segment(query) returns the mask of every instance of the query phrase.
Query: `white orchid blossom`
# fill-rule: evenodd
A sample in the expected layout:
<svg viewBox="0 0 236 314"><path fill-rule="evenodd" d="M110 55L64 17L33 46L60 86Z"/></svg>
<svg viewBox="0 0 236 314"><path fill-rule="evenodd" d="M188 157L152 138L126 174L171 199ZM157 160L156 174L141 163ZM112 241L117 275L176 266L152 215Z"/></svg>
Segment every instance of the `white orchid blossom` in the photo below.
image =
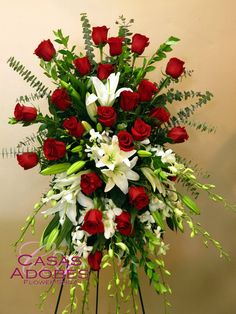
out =
<svg viewBox="0 0 236 314"><path fill-rule="evenodd" d="M95 102L98 101L98 103L102 106L112 106L114 103L116 98L119 97L122 91L133 91L129 88L124 87L117 90L117 89L119 82L120 72L116 73L111 73L107 79L105 84L99 79L96 77L92 77L90 78L94 87L95 91L96 94L89 94L86 98L86 105L88 112L89 113L90 113L92 117L94 117L95 107L96 106Z"/></svg>

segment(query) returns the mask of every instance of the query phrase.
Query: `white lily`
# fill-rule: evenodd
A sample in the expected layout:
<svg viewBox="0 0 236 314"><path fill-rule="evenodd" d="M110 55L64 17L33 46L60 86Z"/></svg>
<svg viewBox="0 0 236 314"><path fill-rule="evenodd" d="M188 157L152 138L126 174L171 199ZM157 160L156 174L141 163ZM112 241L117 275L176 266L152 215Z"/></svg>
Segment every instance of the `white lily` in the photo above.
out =
<svg viewBox="0 0 236 314"><path fill-rule="evenodd" d="M107 192L111 190L116 184L124 194L128 194L128 180L138 181L139 179L139 175L131 169L135 166L136 162L137 164L138 157L134 157L130 162L130 167L128 167L125 163L121 163L116 165L113 171L109 169L102 169L101 171L104 173L108 180L105 188L105 192Z"/></svg>
<svg viewBox="0 0 236 314"><path fill-rule="evenodd" d="M105 84L100 80L96 77L91 77L91 80L93 85L95 89L96 95L94 93L89 95L86 98L86 103L87 111L89 107L89 111L94 112L95 107L96 103L94 106L95 101L97 100L101 106L112 106L114 103L116 98L119 97L122 91L133 91L129 88L121 88L116 91L119 82L120 72L116 73L112 73L108 78Z"/></svg>
<svg viewBox="0 0 236 314"><path fill-rule="evenodd" d="M76 202L82 202L84 207L88 206L92 206L91 203L81 192L80 183L82 174L91 172L87 170L74 175L67 177L65 173L58 175L55 180L55 184L53 188L55 190L59 190L59 192L46 197L43 200L44 204L50 201L56 201L56 205L42 212L44 214L53 214L57 212L59 213L61 226L64 222L66 217L67 216L75 226L77 223L76 219L77 213Z"/></svg>

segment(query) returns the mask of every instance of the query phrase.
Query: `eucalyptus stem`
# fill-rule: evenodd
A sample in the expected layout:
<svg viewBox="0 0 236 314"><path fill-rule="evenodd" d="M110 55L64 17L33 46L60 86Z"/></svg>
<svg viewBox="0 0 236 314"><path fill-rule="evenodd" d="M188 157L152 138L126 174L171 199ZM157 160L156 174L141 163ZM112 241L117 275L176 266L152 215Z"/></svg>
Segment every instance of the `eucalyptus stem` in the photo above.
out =
<svg viewBox="0 0 236 314"><path fill-rule="evenodd" d="M91 269L90 269L88 277L88 279L85 290L83 298L82 309L82 314L84 314L84 309L86 301L88 289L89 287L90 277L91 273Z"/></svg>

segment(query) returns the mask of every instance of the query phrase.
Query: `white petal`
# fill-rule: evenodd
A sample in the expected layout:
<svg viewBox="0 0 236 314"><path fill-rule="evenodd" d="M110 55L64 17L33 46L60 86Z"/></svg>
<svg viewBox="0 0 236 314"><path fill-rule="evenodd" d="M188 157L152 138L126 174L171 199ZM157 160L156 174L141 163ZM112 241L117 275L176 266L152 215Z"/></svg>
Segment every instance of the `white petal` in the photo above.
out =
<svg viewBox="0 0 236 314"><path fill-rule="evenodd" d="M126 87L122 88L121 88L117 90L115 94L115 98L119 97L122 92L125 91L132 91L132 89L128 88L124 88Z"/></svg>
<svg viewBox="0 0 236 314"><path fill-rule="evenodd" d="M123 173L119 173L121 174L115 174L113 178L113 179L115 183L125 195L126 194L128 193L128 181L126 175Z"/></svg>
<svg viewBox="0 0 236 314"><path fill-rule="evenodd" d="M104 192L107 192L111 190L115 185L114 181L110 178L109 178L105 188Z"/></svg>
<svg viewBox="0 0 236 314"><path fill-rule="evenodd" d="M93 93L91 94L87 92L86 97L86 106L88 106L93 103L99 98L94 94Z"/></svg>
<svg viewBox="0 0 236 314"><path fill-rule="evenodd" d="M67 216L71 221L74 225L77 225L76 216L77 212L76 211L76 205L72 205L68 207L67 210L66 214Z"/></svg>
<svg viewBox="0 0 236 314"><path fill-rule="evenodd" d="M134 172L133 170L129 170L126 174L126 175L129 180L138 181L140 177L138 173Z"/></svg>
<svg viewBox="0 0 236 314"><path fill-rule="evenodd" d="M91 77L92 82L94 86L96 93L97 94L99 103L103 106L106 104L107 96L108 93L106 87L103 83L104 82L100 81L97 77Z"/></svg>
<svg viewBox="0 0 236 314"><path fill-rule="evenodd" d="M87 209L92 209L94 206L93 200L90 198L86 196L81 192L80 192L77 197L78 203L83 207Z"/></svg>

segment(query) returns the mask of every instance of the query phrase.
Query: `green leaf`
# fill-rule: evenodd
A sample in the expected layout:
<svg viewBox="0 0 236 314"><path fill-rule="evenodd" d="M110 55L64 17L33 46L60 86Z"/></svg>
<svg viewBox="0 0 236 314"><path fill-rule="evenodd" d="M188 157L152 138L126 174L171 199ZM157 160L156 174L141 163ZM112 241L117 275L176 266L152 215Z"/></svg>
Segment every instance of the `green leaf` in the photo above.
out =
<svg viewBox="0 0 236 314"><path fill-rule="evenodd" d="M57 238L56 242L57 248L61 243L64 239L65 239L69 232L70 234L73 227L73 224L69 219L67 216L62 227Z"/></svg>
<svg viewBox="0 0 236 314"><path fill-rule="evenodd" d="M157 211L153 212L152 211L152 215L156 223L160 226L162 230L165 230L165 225L161 214Z"/></svg>
<svg viewBox="0 0 236 314"><path fill-rule="evenodd" d="M200 214L200 210L196 204L189 196L185 195L182 198L182 202L195 214L199 215Z"/></svg>
<svg viewBox="0 0 236 314"><path fill-rule="evenodd" d="M45 229L43 233L41 238L40 245L41 246L45 244L44 241L45 239L55 227L59 225L59 218L60 218L58 213L57 212L51 221Z"/></svg>
<svg viewBox="0 0 236 314"><path fill-rule="evenodd" d="M117 207L122 208L122 207L126 200L126 196L125 195L119 188L115 186L110 192L110 196L112 200L116 205Z"/></svg>

